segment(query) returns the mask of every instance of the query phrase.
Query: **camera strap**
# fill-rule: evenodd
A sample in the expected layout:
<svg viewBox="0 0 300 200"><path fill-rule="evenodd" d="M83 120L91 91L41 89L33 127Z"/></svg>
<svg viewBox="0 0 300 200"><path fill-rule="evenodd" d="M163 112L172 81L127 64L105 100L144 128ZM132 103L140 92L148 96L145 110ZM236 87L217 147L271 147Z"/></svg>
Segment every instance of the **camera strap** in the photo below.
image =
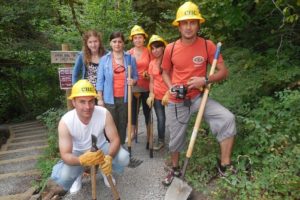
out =
<svg viewBox="0 0 300 200"><path fill-rule="evenodd" d="M190 99L189 98L185 98L183 104L185 107L188 107L189 111L188 115L189 113L190 115L190 108L192 103ZM181 124L187 124L188 122L190 120L187 120L187 122L181 122L178 118L177 110L177 106L175 103L175 112L177 121Z"/></svg>

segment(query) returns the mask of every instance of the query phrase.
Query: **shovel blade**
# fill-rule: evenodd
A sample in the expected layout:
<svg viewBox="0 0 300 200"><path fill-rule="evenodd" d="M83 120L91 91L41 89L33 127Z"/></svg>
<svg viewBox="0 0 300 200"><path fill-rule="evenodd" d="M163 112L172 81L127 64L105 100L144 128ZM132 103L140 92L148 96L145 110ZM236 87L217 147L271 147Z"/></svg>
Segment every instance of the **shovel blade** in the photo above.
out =
<svg viewBox="0 0 300 200"><path fill-rule="evenodd" d="M180 179L176 177L174 177L174 178L166 193L165 198L165 200L187 200L190 195L192 191L192 189L187 183Z"/></svg>
<svg viewBox="0 0 300 200"><path fill-rule="evenodd" d="M143 161L138 159L132 158L130 158L130 161L128 165L129 168L135 168L139 166Z"/></svg>

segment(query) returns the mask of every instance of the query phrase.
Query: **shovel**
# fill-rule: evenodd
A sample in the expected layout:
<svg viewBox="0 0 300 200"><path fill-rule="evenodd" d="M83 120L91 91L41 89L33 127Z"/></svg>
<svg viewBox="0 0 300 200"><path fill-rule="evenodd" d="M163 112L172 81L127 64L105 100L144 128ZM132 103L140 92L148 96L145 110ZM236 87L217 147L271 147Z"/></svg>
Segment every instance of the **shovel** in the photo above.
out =
<svg viewBox="0 0 300 200"><path fill-rule="evenodd" d="M96 166L91 166L91 177L92 193L92 200L96 200L97 199L96 194ZM92 143L91 152L96 152L98 149L96 145L97 141L97 137L94 135L90 136L92 137Z"/></svg>
<svg viewBox="0 0 300 200"><path fill-rule="evenodd" d="M138 118L139 114L140 100L141 93L139 92L137 92L133 95L136 97L137 101L136 112L136 117L135 115L136 119L136 123L135 136L135 143L139 142L138 141Z"/></svg>
<svg viewBox="0 0 300 200"><path fill-rule="evenodd" d="M91 172L92 192L92 200L96 200L96 166L92 166L91 168ZM108 181L113 194L115 200L120 200L119 194L114 184L113 183L111 175L107 175L109 176L106 176ZM98 147L96 145L97 141L97 137L94 135L92 135L92 147L91 151L93 151L94 152L98 150Z"/></svg>
<svg viewBox="0 0 300 200"><path fill-rule="evenodd" d="M147 132L149 133L148 138L149 148L150 158L153 158L153 117L152 108L151 106L149 115L149 119L148 128L147 126L148 131Z"/></svg>
<svg viewBox="0 0 300 200"><path fill-rule="evenodd" d="M204 92L199 109L196 119L195 123L191 137L185 159L181 177L180 178L174 177L174 178L166 193L165 200L186 200L189 196L192 191L192 189L187 183L183 181L186 171L189 160L192 154L193 149L196 139L199 127L200 126L204 111L208 96L211 85L212 84L208 84L205 88ZM221 46L221 45L220 41L217 45L217 48L209 75L215 74L214 73L219 55Z"/></svg>
<svg viewBox="0 0 300 200"><path fill-rule="evenodd" d="M128 166L128 167L133 168L135 168L140 165L143 161L141 160L135 159L132 157L131 146L131 138L132 124L132 109L131 111L132 105L132 86L130 85L128 85L128 126L127 130L128 134L128 149L130 158L130 162ZM131 67L129 64L128 69L128 79L131 79Z"/></svg>

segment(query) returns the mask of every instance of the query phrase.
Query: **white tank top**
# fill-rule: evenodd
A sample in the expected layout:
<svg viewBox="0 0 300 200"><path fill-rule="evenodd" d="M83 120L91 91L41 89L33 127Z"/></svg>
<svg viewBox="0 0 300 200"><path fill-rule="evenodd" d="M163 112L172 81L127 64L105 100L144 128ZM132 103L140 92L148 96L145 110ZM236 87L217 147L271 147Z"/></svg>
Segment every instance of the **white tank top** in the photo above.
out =
<svg viewBox="0 0 300 200"><path fill-rule="evenodd" d="M78 117L76 110L74 109L68 112L62 117L62 121L66 124L69 131L72 137L73 141L73 152L76 151L86 151L91 149L92 142L91 137L92 134L96 136L97 138L97 147L100 148L106 141L106 139L104 135L104 132L106 116L107 109L99 106L95 106L95 108L92 117L90 121L87 125L83 124Z"/></svg>

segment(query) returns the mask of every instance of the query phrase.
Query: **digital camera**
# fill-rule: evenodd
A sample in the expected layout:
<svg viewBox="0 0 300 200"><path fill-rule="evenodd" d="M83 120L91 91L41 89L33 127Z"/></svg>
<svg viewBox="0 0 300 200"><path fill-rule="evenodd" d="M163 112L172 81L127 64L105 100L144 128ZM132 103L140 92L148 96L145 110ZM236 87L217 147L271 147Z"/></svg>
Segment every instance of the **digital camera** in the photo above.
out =
<svg viewBox="0 0 300 200"><path fill-rule="evenodd" d="M176 98L181 99L185 99L187 92L187 88L183 85L177 85L171 88L171 92L176 92Z"/></svg>

